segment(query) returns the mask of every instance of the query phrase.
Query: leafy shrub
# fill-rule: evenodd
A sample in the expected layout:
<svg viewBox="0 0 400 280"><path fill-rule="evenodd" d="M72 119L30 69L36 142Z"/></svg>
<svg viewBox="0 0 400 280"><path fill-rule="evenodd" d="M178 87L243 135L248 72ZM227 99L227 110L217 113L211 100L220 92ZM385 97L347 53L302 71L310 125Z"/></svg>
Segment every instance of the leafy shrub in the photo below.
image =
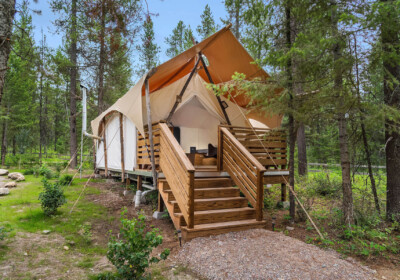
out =
<svg viewBox="0 0 400 280"><path fill-rule="evenodd" d="M74 176L67 174L63 174L65 175L62 175L58 181L61 186L66 186L70 184L71 183L72 185L73 177Z"/></svg>
<svg viewBox="0 0 400 280"><path fill-rule="evenodd" d="M111 236L108 246L108 251L107 256L110 261L117 269L117 277L124 279L143 279L145 273L145 269L152 263L156 263L162 259L166 259L170 253L169 249L164 250L159 257L150 257L151 251L162 243L163 238L159 233L159 229L155 228L149 231L146 230L145 217L141 212L136 220L136 218L130 220L125 218L126 210L121 213L121 221L120 238L118 239L113 236ZM114 279L108 274L102 276L108 278L97 278L100 279Z"/></svg>
<svg viewBox="0 0 400 280"><path fill-rule="evenodd" d="M337 197L340 195L341 187L341 183L342 185L340 178L339 178L335 176L330 176L329 173L322 172L320 173L315 175L313 179L311 181L311 187L315 193L321 196L332 196Z"/></svg>
<svg viewBox="0 0 400 280"><path fill-rule="evenodd" d="M2 226L1 228L0 226L0 241L4 240L8 235L8 234L10 231L10 230Z"/></svg>
<svg viewBox="0 0 400 280"><path fill-rule="evenodd" d="M63 189L60 187L59 183L55 183L53 184L47 181L46 177L44 180L43 178L44 191L39 194L39 199L41 202L41 206L45 214L45 215L49 216L55 214L58 208L64 204L66 203L66 198L65 198Z"/></svg>
<svg viewBox="0 0 400 280"><path fill-rule="evenodd" d="M54 175L52 171L47 165L43 164L39 169L39 174L40 176L44 176L47 180L48 179L54 178Z"/></svg>
<svg viewBox="0 0 400 280"><path fill-rule="evenodd" d="M92 228L90 223L86 223L82 225L81 224L81 228L80 232L84 239L87 244L90 244L92 241L92 237L91 228Z"/></svg>
<svg viewBox="0 0 400 280"><path fill-rule="evenodd" d="M23 171L23 175L35 175L35 169L34 168L30 168L28 169L27 169Z"/></svg>

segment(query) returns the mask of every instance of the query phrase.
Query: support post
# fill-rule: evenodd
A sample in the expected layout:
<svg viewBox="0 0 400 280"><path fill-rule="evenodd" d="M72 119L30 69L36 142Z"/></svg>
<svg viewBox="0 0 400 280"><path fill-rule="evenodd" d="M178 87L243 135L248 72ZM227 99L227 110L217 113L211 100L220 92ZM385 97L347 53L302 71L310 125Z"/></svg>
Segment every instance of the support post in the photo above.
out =
<svg viewBox="0 0 400 280"><path fill-rule="evenodd" d="M119 114L120 128L120 141L121 159L121 180L123 183L125 179L125 175L124 154L124 138L123 121L123 114L121 113Z"/></svg>
<svg viewBox="0 0 400 280"><path fill-rule="evenodd" d="M217 156L217 170L220 172L224 171L223 170L223 134L219 126L218 128L218 139Z"/></svg>
<svg viewBox="0 0 400 280"><path fill-rule="evenodd" d="M106 143L107 145L106 136L106 121L104 117L103 122L103 135L104 157L105 174L105 177L108 177L108 171L107 148Z"/></svg>
<svg viewBox="0 0 400 280"><path fill-rule="evenodd" d="M281 186L281 200L282 202L287 201L287 188L286 183L282 183ZM281 168L283 170L287 169L286 168L286 165L282 165Z"/></svg>
<svg viewBox="0 0 400 280"><path fill-rule="evenodd" d="M167 123L170 123L170 121L175 111L182 99L182 97L188 86L188 85L192 78L197 68L200 61L200 59L199 58L196 62L194 67L193 68L180 93L177 97L175 102L166 120Z"/></svg>
<svg viewBox="0 0 400 280"><path fill-rule="evenodd" d="M155 165L154 146L153 137L152 124L151 113L150 100L149 83L150 73L149 73L145 80L145 85L146 105L147 110L148 130L149 140L150 144L151 162L153 178L153 187L156 188L157 186L157 173Z"/></svg>
<svg viewBox="0 0 400 280"><path fill-rule="evenodd" d="M203 53L199 52L199 56L205 71L210 83L214 84L214 83L206 65L202 56L202 54ZM219 104L223 112L223 113L228 125L232 125L231 124L230 120L222 103L220 96L216 96Z"/></svg>
<svg viewBox="0 0 400 280"><path fill-rule="evenodd" d="M187 227L189 228L193 228L194 226L194 171L190 172L189 173L189 181L188 206L189 217L188 218L188 223Z"/></svg>
<svg viewBox="0 0 400 280"><path fill-rule="evenodd" d="M138 175L137 178L137 190L143 191L141 190L143 190L142 185L142 176Z"/></svg>
<svg viewBox="0 0 400 280"><path fill-rule="evenodd" d="M160 212L164 212L164 203L160 192L158 192L158 207L157 211Z"/></svg>
<svg viewBox="0 0 400 280"><path fill-rule="evenodd" d="M262 221L263 217L263 199L264 195L263 178L264 172L259 170L257 170L257 189L256 214L256 220L258 221Z"/></svg>

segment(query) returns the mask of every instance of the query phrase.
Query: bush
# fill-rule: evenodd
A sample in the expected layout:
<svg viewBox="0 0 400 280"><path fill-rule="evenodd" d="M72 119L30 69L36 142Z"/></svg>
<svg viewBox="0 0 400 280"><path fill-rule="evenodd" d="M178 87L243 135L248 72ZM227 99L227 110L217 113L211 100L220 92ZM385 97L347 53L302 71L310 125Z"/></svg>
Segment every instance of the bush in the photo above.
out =
<svg viewBox="0 0 400 280"><path fill-rule="evenodd" d="M73 176L68 174L63 174L65 175L62 175L58 181L61 186L66 186L72 184L73 178Z"/></svg>
<svg viewBox="0 0 400 280"><path fill-rule="evenodd" d="M47 180L48 179L54 178L54 175L52 171L47 165L43 164L39 169L39 174L40 176L44 176Z"/></svg>
<svg viewBox="0 0 400 280"><path fill-rule="evenodd" d="M121 221L120 238L118 239L113 236L111 236L108 246L108 251L107 256L110 261L117 269L117 278L128 279L143 279L145 273L145 269L152 263L156 263L162 259L166 259L170 253L169 249L164 250L159 257L150 257L151 251L162 243L163 238L159 233L159 229L154 228L150 231L146 231L145 217L141 212L136 220L136 218L130 220L125 218L126 210L121 213ZM112 279L109 274L107 279ZM106 278L98 278L102 280Z"/></svg>
<svg viewBox="0 0 400 280"><path fill-rule="evenodd" d="M320 173L315 175L313 179L311 181L311 187L314 191L317 194L321 196L332 196L337 197L340 195L341 189L341 183L342 185L340 178L339 178L335 176L330 176L329 173L322 172Z"/></svg>
<svg viewBox="0 0 400 280"><path fill-rule="evenodd" d="M58 208L64 204L66 203L66 199L64 195L63 189L60 187L59 183L55 183L53 184L47 181L47 179L43 179L44 191L39 194L39 199L41 202L41 206L45 214L45 215L49 216L55 214Z"/></svg>
<svg viewBox="0 0 400 280"><path fill-rule="evenodd" d="M9 230L4 227L0 227L0 241L4 240L8 235L8 233L11 231Z"/></svg>

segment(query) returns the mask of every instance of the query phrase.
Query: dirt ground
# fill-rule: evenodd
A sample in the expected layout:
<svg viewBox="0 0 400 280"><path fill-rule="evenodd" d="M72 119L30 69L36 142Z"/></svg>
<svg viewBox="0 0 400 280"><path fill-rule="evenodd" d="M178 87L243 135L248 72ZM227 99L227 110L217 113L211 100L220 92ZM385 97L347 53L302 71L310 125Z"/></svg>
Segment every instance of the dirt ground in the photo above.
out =
<svg viewBox="0 0 400 280"><path fill-rule="evenodd" d="M69 244L63 236L53 233L46 235L39 233L19 233L4 245L9 247L9 251L0 267L0 279L86 279L88 275L114 269L104 255L91 254L89 261L87 256L75 249L73 244ZM153 226L159 228L164 238L163 244L156 250L155 255L167 247L172 251L169 259L152 266L150 271L154 279L234 279L222 277L210 277L209 271L203 272L197 268L202 265L200 257L195 263L185 261L185 252L189 253L188 248L195 248L195 244L203 244L194 251L207 257L207 254L216 255L211 250L220 250L220 246L205 246L210 239L200 238L186 244L181 249L172 222L168 219L156 220L152 219L153 205L149 204L141 207L148 219L148 227ZM91 183L90 185L102 191L98 194L87 195L85 199L101 205L107 210L112 219L100 219L92 221L92 236L93 244L106 248L110 230L116 234L119 230L121 209L127 207L127 216L131 218L137 216L138 210L134 209L133 194L125 192L120 183ZM400 268L391 266L389 261L381 263L364 261L362 264L377 272L372 271L373 278L400 280ZM288 234L300 240L304 240L305 229L295 226L295 230ZM285 238L285 242L290 242L291 238L286 236L282 233L273 233L267 230L266 236L270 233ZM210 238L218 241L223 236ZM224 262L224 256L220 255L220 261ZM68 246L68 250L64 250L64 246ZM258 259L255 255L251 259ZM204 265L208 265L205 258ZM256 279L269 279L267 278L252 278ZM276 226L285 226L283 223ZM233 266L232 271L238 268ZM291 279L285 277L281 279Z"/></svg>

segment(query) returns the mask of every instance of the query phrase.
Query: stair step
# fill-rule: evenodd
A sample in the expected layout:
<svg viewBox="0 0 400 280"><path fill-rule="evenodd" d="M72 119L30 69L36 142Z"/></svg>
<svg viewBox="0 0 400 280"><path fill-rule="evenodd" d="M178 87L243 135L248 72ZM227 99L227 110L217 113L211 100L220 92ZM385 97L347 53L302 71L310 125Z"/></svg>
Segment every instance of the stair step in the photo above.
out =
<svg viewBox="0 0 400 280"><path fill-rule="evenodd" d="M230 178L196 178L194 182L195 189L202 188L209 188L228 187L232 187L232 182Z"/></svg>
<svg viewBox="0 0 400 280"><path fill-rule="evenodd" d="M234 197L238 197L240 196L240 192L238 188L232 187L225 187L223 188L205 188L195 189L194 192L194 198L196 199L215 198Z"/></svg>
<svg viewBox="0 0 400 280"><path fill-rule="evenodd" d="M213 235L221 234L229 232L246 230L250 229L259 228L265 228L267 222L263 221L257 221L254 219L249 219L245 220L214 223L196 225L190 229L185 226L182 227L182 232L184 240L189 240L196 237L206 236Z"/></svg>
<svg viewBox="0 0 400 280"><path fill-rule="evenodd" d="M247 207L242 208L222 209L213 210L199 211L194 211L194 224L196 225L203 224L216 223L232 221L237 221L249 219L255 219L255 209ZM183 213L175 213L174 215L177 217L183 217Z"/></svg>
<svg viewBox="0 0 400 280"><path fill-rule="evenodd" d="M225 198L215 198L199 199L195 199L194 202L194 210L197 211L212 210L223 209L238 208L247 207L248 205L248 201L246 198L242 197L227 197ZM174 200L169 202L174 206L174 213L181 213L178 203Z"/></svg>
<svg viewBox="0 0 400 280"><path fill-rule="evenodd" d="M213 198L199 199L195 199L194 204L194 210L197 211L209 210L216 209L220 209L239 208L248 206L248 201L246 198L242 197L238 196L240 197L223 197Z"/></svg>

